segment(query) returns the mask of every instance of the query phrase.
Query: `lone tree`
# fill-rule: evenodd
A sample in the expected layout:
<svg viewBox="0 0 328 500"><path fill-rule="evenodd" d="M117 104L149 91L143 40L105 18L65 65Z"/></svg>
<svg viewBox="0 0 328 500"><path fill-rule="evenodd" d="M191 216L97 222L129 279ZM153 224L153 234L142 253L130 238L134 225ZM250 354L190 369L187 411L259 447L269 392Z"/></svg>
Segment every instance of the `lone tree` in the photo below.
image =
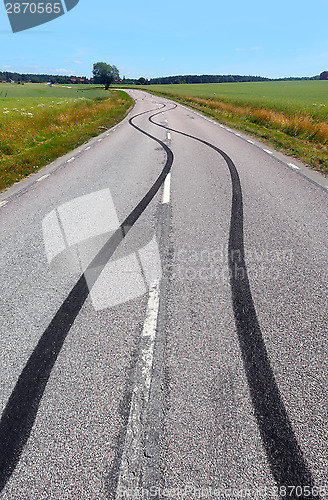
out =
<svg viewBox="0 0 328 500"><path fill-rule="evenodd" d="M115 80L119 80L119 71L116 66L108 64L104 62L98 62L93 64L93 71L94 83L100 84L104 84L106 90L108 89L110 84L112 84Z"/></svg>

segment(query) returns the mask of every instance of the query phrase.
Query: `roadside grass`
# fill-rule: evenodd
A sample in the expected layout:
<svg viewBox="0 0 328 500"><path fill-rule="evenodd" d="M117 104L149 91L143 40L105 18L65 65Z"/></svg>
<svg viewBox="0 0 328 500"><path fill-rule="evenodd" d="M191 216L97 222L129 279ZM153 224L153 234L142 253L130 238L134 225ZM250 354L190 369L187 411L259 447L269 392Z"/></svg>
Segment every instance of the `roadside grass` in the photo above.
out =
<svg viewBox="0 0 328 500"><path fill-rule="evenodd" d="M14 92L21 90L16 96L0 98L0 190L4 189L25 177L36 172L43 166L51 162L121 121L133 104L133 100L125 93L120 91L113 91L109 92L95 87L86 90L82 93L75 89L73 96L62 89L45 87L47 94L33 96L34 89L24 89L29 86L15 86L11 85Z"/></svg>
<svg viewBox="0 0 328 500"><path fill-rule="evenodd" d="M108 92L103 87L99 87L99 85L60 85L58 84L50 86L46 84L37 84L27 83L23 85L4 83L0 83L0 107L4 105L10 99L36 98L50 98L55 99L70 98L74 98L83 96L87 98L106 97L108 96Z"/></svg>
<svg viewBox="0 0 328 500"><path fill-rule="evenodd" d="M211 117L224 124L240 130L260 139L287 154L299 159L318 171L328 175L328 86L326 81L300 81L295 82L263 82L195 85L160 85L146 86L142 88L154 94L171 98L206 115Z"/></svg>

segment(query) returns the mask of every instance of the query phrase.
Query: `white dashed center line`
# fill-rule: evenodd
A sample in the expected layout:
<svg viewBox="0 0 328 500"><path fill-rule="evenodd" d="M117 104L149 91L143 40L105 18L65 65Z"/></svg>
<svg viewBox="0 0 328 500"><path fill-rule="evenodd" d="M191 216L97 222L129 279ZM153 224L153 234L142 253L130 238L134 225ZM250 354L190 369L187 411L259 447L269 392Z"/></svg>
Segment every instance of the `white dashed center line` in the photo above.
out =
<svg viewBox="0 0 328 500"><path fill-rule="evenodd" d="M91 150L91 146L89 146L85 148L85 151L89 150L90 148Z"/></svg>
<svg viewBox="0 0 328 500"><path fill-rule="evenodd" d="M157 322L159 307L159 281L156 281L150 289L145 321L141 337L141 345L139 358L136 367L135 385L133 389L129 416L118 481L117 489L115 499L122 499L122 491L132 488L138 488L140 479L143 453L143 424L145 420L149 398L152 375L152 371Z"/></svg>
<svg viewBox="0 0 328 500"><path fill-rule="evenodd" d="M40 177L40 178L35 181L38 182L39 182L47 178L47 176L48 178L50 174L46 174Z"/></svg>
<svg viewBox="0 0 328 500"><path fill-rule="evenodd" d="M294 169L300 170L299 169L301 168L292 163L288 163L288 165Z"/></svg>
<svg viewBox="0 0 328 500"><path fill-rule="evenodd" d="M164 182L164 188L163 193L162 204L168 204L170 201L170 191L171 177L171 173L168 173L168 174Z"/></svg>
<svg viewBox="0 0 328 500"><path fill-rule="evenodd" d="M6 200L0 202L0 207L1 207L7 204L9 202Z"/></svg>
<svg viewBox="0 0 328 500"><path fill-rule="evenodd" d="M269 151L271 150L264 149L262 150L271 155L273 155L273 152Z"/></svg>
<svg viewBox="0 0 328 500"><path fill-rule="evenodd" d="M69 163L75 160L75 157L70 158L69 161L68 159L66 163Z"/></svg>

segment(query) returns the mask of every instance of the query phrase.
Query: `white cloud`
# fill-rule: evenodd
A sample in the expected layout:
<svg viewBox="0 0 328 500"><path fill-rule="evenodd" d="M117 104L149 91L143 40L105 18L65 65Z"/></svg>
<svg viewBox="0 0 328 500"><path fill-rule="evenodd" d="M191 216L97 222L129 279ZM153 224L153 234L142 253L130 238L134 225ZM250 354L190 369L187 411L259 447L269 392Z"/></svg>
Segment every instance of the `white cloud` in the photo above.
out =
<svg viewBox="0 0 328 500"><path fill-rule="evenodd" d="M73 70L64 68L60 68L55 70L56 73L60 73L73 74Z"/></svg>
<svg viewBox="0 0 328 500"><path fill-rule="evenodd" d="M31 70L38 71L42 71L42 67L36 64L31 64L29 65L24 65L21 67L25 70Z"/></svg>

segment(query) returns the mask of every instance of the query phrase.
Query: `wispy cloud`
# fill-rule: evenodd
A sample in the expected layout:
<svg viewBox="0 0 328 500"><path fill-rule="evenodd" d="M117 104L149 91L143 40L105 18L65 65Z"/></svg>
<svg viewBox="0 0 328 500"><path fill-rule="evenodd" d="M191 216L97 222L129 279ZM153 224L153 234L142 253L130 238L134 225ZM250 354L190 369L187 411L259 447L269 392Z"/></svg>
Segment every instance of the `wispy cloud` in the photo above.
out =
<svg viewBox="0 0 328 500"><path fill-rule="evenodd" d="M64 68L58 68L60 69L56 69L55 72L57 73L72 74L74 73L73 70Z"/></svg>
<svg viewBox="0 0 328 500"><path fill-rule="evenodd" d="M36 72L42 71L43 68L40 65L36 64L30 64L28 65L24 65L21 67L25 70L30 71L38 71Z"/></svg>

